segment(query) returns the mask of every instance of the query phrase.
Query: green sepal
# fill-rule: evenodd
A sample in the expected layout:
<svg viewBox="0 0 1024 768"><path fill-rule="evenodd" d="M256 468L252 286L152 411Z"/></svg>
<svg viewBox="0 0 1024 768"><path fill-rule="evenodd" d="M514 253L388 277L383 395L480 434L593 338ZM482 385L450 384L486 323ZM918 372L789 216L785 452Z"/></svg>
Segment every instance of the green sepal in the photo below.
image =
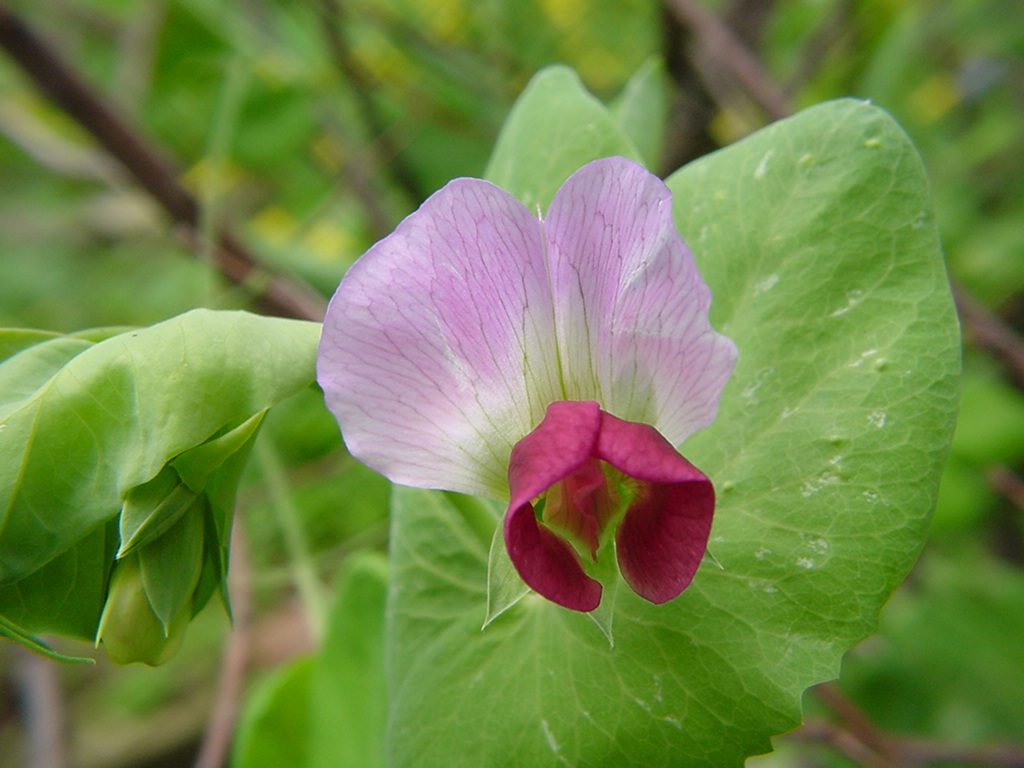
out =
<svg viewBox="0 0 1024 768"><path fill-rule="evenodd" d="M167 532L198 499L200 495L183 483L177 471L172 466L165 466L154 479L129 491L124 503L119 520L120 537L121 543L116 556L119 560L140 546L151 543Z"/></svg>
<svg viewBox="0 0 1024 768"><path fill-rule="evenodd" d="M503 526L497 525L488 552L486 613L481 629L486 629L494 620L517 604L530 592L530 587L522 580L510 558L505 544Z"/></svg>
<svg viewBox="0 0 1024 768"><path fill-rule="evenodd" d="M170 631L171 622L187 607L191 618L192 598L203 568L204 524L207 512L207 504L204 496L199 496L193 505L186 510L179 521L163 535L137 551L144 591L151 608L160 621L166 636Z"/></svg>
<svg viewBox="0 0 1024 768"><path fill-rule="evenodd" d="M229 431L179 455L171 463L185 484L197 492L204 490L211 475L222 467L228 459L243 450L248 450L259 429L268 409L262 409Z"/></svg>

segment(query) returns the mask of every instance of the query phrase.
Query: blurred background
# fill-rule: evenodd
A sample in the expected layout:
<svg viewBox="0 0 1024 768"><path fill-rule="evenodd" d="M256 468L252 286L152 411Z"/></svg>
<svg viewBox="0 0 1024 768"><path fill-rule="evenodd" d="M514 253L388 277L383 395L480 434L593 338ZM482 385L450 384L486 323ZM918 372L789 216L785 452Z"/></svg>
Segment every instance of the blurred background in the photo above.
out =
<svg viewBox="0 0 1024 768"><path fill-rule="evenodd" d="M704 0L25 0L0 3L0 324L67 331L92 326L152 323L195 306L238 307L315 318L349 263L453 175L481 175L504 116L535 70L551 62L569 63L601 100L613 101L640 68L663 81L664 100L651 102L651 119L665 124L657 171L662 174L806 105L847 94L867 98L893 113L918 145L931 176L940 228L965 334L962 410L928 545L916 569L882 614L880 631L847 655L841 680L807 692L807 724L775 741L777 753L750 761L751 766L1024 765L1024 63L1024 14L1019 0ZM158 669L53 664L0 643L0 766L108 768L225 764L235 717L252 720L267 674L314 648L335 575L351 552L386 548L388 483L347 457L318 393L310 391L273 410L241 493L232 578L235 632L215 600L197 619L178 658ZM236 748L235 765L261 764ZM89 654L91 647L64 642L61 650Z"/></svg>

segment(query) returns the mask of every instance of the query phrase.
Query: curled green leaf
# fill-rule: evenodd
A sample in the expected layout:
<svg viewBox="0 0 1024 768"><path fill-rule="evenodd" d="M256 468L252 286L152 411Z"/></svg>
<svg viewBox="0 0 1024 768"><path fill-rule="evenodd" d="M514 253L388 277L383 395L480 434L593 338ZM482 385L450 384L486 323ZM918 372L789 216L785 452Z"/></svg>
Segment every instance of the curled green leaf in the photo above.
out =
<svg viewBox="0 0 1024 768"><path fill-rule="evenodd" d="M157 622L166 630L182 614L192 615L225 579L232 510L239 478L262 419L269 407L312 383L320 325L244 313L195 310L142 330L100 329L63 336L41 331L0 331L0 445L0 613L30 633L55 632L92 639L107 598L107 581L117 553L123 560L154 546L181 524L187 525L187 563L180 563L176 587L156 588L162 577L149 575ZM149 555L143 571L165 572Z"/></svg>

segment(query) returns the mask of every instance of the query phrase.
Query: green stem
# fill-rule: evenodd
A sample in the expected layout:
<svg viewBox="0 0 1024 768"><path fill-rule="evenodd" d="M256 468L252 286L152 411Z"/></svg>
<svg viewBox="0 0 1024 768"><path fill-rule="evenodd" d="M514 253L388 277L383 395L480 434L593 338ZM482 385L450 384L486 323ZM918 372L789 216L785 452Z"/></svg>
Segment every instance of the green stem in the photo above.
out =
<svg viewBox="0 0 1024 768"><path fill-rule="evenodd" d="M317 575L313 557L310 551L300 516L290 497L286 472L277 451L268 437L264 435L257 440L255 448L258 463L262 472L269 498L271 509L283 534L285 546L292 570L292 577L305 611L312 635L317 642L322 638L326 612L326 607L323 586Z"/></svg>

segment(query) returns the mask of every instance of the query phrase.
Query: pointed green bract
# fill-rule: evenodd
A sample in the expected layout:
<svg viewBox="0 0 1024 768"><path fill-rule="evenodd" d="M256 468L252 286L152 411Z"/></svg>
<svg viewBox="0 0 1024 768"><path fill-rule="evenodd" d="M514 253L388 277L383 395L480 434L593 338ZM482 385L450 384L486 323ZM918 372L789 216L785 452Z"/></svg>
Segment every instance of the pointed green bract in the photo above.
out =
<svg viewBox="0 0 1024 768"><path fill-rule="evenodd" d="M119 519L120 542L117 557L122 558L139 546L148 544L160 537L179 520L184 513L195 503L199 495L183 483L174 467L166 466L154 479L129 491L123 505Z"/></svg>
<svg viewBox="0 0 1024 768"><path fill-rule="evenodd" d="M769 738L799 722L801 694L807 686L836 675L842 653L874 629L880 608L908 571L923 543L956 411L959 336L921 163L910 141L883 111L856 101L841 101L809 110L687 167L670 179L677 222L713 292L712 324L737 342L740 362L723 396L717 421L681 446L684 454L712 478L719 495L710 545L720 566L705 561L688 591L666 605L654 606L621 589L616 603L614 649L587 619L529 594L479 632L486 603L487 545L449 495L399 488L393 496L392 587L389 604L390 766L616 765L741 766L746 756L770 749Z"/></svg>
<svg viewBox="0 0 1024 768"><path fill-rule="evenodd" d="M567 67L555 66L543 70L537 74L517 101L504 125L485 173L486 178L519 198L531 211L538 206L545 208L563 182L584 164L600 157L620 155L640 161L639 153L605 107L584 88L577 74Z"/></svg>
<svg viewBox="0 0 1024 768"><path fill-rule="evenodd" d="M142 581L147 599L166 635L174 618L181 614L186 605L191 618L192 597L200 576L203 563L204 527L207 505L201 496L197 503L185 511L180 520L156 540L137 550Z"/></svg>
<svg viewBox="0 0 1024 768"><path fill-rule="evenodd" d="M610 103L609 108L619 128L632 142L646 165L654 170L659 165L668 113L668 83L664 65L660 59L652 58L647 61L629 80L614 101Z"/></svg>

